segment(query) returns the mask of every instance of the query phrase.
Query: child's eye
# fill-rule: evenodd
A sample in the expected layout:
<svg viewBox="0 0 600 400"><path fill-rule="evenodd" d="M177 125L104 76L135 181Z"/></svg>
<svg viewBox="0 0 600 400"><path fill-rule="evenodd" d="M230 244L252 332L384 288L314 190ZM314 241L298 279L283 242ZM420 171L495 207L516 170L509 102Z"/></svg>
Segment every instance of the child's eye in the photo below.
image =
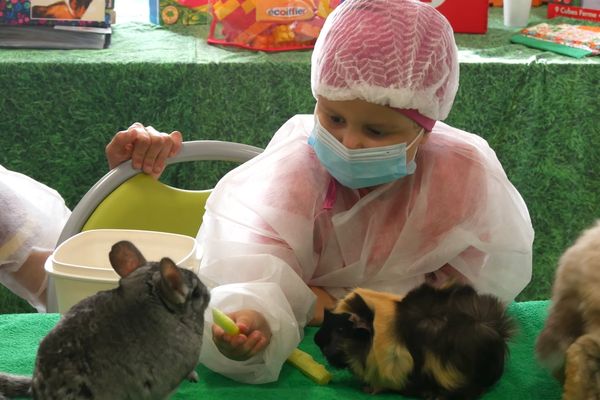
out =
<svg viewBox="0 0 600 400"><path fill-rule="evenodd" d="M333 115L332 114L329 118L332 123L335 124L342 124L344 121L345 120L341 117Z"/></svg>
<svg viewBox="0 0 600 400"><path fill-rule="evenodd" d="M376 129L371 128L367 128L367 132L372 136L380 137L385 135L385 133Z"/></svg>

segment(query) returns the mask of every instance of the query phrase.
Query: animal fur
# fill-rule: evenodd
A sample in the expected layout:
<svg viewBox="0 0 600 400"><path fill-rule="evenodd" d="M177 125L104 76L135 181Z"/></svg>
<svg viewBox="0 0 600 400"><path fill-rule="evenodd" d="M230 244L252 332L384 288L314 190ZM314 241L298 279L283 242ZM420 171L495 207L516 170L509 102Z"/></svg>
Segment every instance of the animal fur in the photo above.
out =
<svg viewBox="0 0 600 400"><path fill-rule="evenodd" d="M9 398L20 396L31 396L31 378L15 375L10 374L0 373L0 400L5 400Z"/></svg>
<svg viewBox="0 0 600 400"><path fill-rule="evenodd" d="M32 6L32 18L59 19L69 20L72 19L81 19L93 0L67 0L61 0L47 6Z"/></svg>
<svg viewBox="0 0 600 400"><path fill-rule="evenodd" d="M204 324L204 312L211 298L208 290L193 272L176 266L172 260L166 257L157 262L148 262L131 242L121 241L112 246L109 258L114 269L121 277L118 288L99 292L84 299L72 307L43 339L38 347L33 377L24 377L0 373L0 399L29 396L36 400L64 400L165 399L174 392L185 378L197 381L196 367L200 353Z"/></svg>
<svg viewBox="0 0 600 400"><path fill-rule="evenodd" d="M507 343L514 329L514 323L506 313L505 306L493 296L477 294L470 285L454 284L444 288L435 288L425 284L408 293L404 298L395 295L363 289L356 289L338 303L332 312L326 311L323 325L315 336L315 341L331 365L338 368L348 368L362 381L368 385L366 389L373 393L388 390L397 391L406 396L414 396L429 399L458 399L465 400L477 398L501 377L508 352Z"/></svg>
<svg viewBox="0 0 600 400"><path fill-rule="evenodd" d="M555 377L564 384L563 400L577 400L600 399L600 223L600 219L595 225L584 231L571 247L566 250L559 260L554 281L549 315L536 343L536 354L541 363L550 370Z"/></svg>

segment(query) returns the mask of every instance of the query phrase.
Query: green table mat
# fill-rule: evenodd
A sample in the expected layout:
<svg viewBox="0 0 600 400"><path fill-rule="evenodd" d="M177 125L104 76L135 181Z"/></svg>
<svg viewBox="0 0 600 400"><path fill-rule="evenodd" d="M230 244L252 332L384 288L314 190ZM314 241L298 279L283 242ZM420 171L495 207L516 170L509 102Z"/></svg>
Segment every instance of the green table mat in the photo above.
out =
<svg viewBox="0 0 600 400"><path fill-rule="evenodd" d="M207 400L238 399L285 400L353 399L373 399L372 395L361 392L362 385L351 376L347 371L328 368L333 375L333 379L328 385L320 386L314 383L292 366L286 363L277 382L263 385L250 385L238 383L215 373L202 366L198 366L197 371L200 377L200 383L183 382L173 399L198 399ZM502 379L482 399L487 400L504 400L508 399L531 400L557 400L561 398L562 391L560 385L544 370L535 361L533 353L534 342L543 324L547 311L548 301L515 302L509 307L509 312L516 320L519 326L519 332L510 345L510 356ZM32 373L37 346L42 337L53 327L59 318L57 314L9 314L0 316L0 371L27 374ZM307 328L305 332L306 336L299 348L309 353L319 362L326 363L312 339L317 328ZM390 398L401 399L402 397L394 393L377 394L377 398Z"/></svg>

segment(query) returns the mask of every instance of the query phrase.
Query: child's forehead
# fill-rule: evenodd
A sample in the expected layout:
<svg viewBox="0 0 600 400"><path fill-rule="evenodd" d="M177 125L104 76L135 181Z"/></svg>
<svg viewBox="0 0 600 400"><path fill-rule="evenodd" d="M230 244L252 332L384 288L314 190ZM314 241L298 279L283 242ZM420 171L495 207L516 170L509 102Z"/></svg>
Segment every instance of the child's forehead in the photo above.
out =
<svg viewBox="0 0 600 400"><path fill-rule="evenodd" d="M366 123L384 125L413 124L413 121L392 108L358 99L350 100L330 100L319 95L317 103L317 112L322 112L338 114L346 118L350 118L357 121L362 121Z"/></svg>

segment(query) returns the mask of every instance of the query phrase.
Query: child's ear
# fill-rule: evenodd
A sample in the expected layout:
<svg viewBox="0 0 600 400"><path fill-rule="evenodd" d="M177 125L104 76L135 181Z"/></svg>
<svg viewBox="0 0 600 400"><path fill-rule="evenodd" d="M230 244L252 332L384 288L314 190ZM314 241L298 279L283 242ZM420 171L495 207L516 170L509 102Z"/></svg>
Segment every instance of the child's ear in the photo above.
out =
<svg viewBox="0 0 600 400"><path fill-rule="evenodd" d="M146 264L146 260L138 249L130 241L120 241L113 245L109 254L109 260L115 271L120 276L124 278L141 266Z"/></svg>

